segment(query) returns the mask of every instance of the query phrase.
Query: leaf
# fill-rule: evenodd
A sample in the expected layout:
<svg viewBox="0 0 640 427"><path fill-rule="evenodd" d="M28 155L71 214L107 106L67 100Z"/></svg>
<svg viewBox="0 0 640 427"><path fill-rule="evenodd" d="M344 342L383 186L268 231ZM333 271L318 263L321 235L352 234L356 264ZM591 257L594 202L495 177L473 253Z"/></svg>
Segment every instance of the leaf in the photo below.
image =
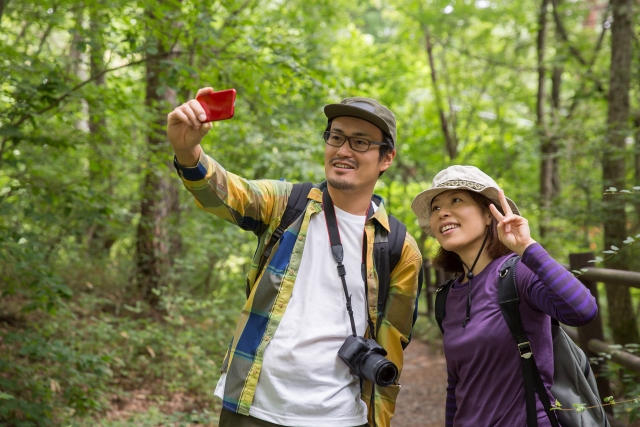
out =
<svg viewBox="0 0 640 427"><path fill-rule="evenodd" d="M605 254L614 254L617 252L610 250L606 250L602 252Z"/></svg>
<svg viewBox="0 0 640 427"><path fill-rule="evenodd" d="M627 190L621 190L620 193L631 193L631 191Z"/></svg>
<svg viewBox="0 0 640 427"><path fill-rule="evenodd" d="M581 268L580 271L584 273L590 270L587 268Z"/></svg>
<svg viewBox="0 0 640 427"><path fill-rule="evenodd" d="M585 411L586 409L586 404L582 403L575 403L571 406L573 406L576 411L576 412L580 413Z"/></svg>
<svg viewBox="0 0 640 427"><path fill-rule="evenodd" d="M617 188L613 187L609 187L606 191L607 192L617 192Z"/></svg>
<svg viewBox="0 0 640 427"><path fill-rule="evenodd" d="M8 400L15 399L15 397L7 393L3 392L0 391L0 400Z"/></svg>
<svg viewBox="0 0 640 427"><path fill-rule="evenodd" d="M640 238L640 234L638 234L634 237L636 238Z"/></svg>
<svg viewBox="0 0 640 427"><path fill-rule="evenodd" d="M611 246L610 248L615 251L617 251L620 249L616 246L612 245Z"/></svg>
<svg viewBox="0 0 640 427"><path fill-rule="evenodd" d="M634 241L636 240L631 237L626 237L628 238L624 240L623 243L628 244L632 244L630 243L636 242Z"/></svg>
<svg viewBox="0 0 640 427"><path fill-rule="evenodd" d="M640 191L640 186L636 186L632 187L634 189L632 190L639 191Z"/></svg>
<svg viewBox="0 0 640 427"><path fill-rule="evenodd" d="M577 275L579 275L583 273L579 270L572 270L571 272Z"/></svg>
<svg viewBox="0 0 640 427"><path fill-rule="evenodd" d="M147 351L148 351L152 358L155 358L156 356L154 351L150 346L146 346Z"/></svg>
<svg viewBox="0 0 640 427"><path fill-rule="evenodd" d="M125 332L123 331L119 333L121 334L120 335L126 339L129 339L129 335Z"/></svg>

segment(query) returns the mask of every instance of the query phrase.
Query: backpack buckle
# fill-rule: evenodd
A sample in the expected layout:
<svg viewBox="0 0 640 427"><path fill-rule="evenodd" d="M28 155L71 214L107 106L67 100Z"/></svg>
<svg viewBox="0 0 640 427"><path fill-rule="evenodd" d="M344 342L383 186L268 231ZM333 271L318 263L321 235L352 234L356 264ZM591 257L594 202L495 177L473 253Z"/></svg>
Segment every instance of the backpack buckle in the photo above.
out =
<svg viewBox="0 0 640 427"><path fill-rule="evenodd" d="M529 359L532 355L532 353L531 346L529 341L521 343L520 344L519 342L518 347L520 354L520 356L525 359Z"/></svg>

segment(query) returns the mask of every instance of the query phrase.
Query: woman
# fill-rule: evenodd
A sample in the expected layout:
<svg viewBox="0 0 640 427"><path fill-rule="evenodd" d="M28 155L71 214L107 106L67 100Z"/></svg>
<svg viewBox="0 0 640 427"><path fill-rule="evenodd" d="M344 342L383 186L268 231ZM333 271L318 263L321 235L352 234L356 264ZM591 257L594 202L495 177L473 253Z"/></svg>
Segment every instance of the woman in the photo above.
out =
<svg viewBox="0 0 640 427"><path fill-rule="evenodd" d="M446 314L442 326L444 330L443 341L448 373L446 425L457 427L484 426L527 427L523 377L518 349L501 312L498 300L498 272L505 261L516 254L522 257L515 274L520 301L520 315L551 403L555 401L550 392L553 381L553 360L550 316L568 325L579 326L589 323L597 314L596 302L589 292L573 275L551 258L541 245L531 238L527 220L521 216L515 203L506 197L495 181L473 166L452 166L437 174L430 189L422 192L413 201L412 208L418 217L421 228L428 234L437 239L441 247L434 261L435 265L449 272L463 273L452 285L446 301ZM536 395L539 427L552 426Z"/></svg>

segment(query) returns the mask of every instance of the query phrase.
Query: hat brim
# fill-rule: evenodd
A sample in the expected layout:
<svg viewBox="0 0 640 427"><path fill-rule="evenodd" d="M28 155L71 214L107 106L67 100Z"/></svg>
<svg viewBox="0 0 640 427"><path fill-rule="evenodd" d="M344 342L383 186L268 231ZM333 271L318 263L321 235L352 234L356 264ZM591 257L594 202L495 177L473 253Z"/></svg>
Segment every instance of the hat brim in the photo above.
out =
<svg viewBox="0 0 640 427"><path fill-rule="evenodd" d="M491 187L487 187L480 191L467 187L457 186L455 187L437 187L426 190L418 194L414 199L411 205L412 209L418 218L420 228L431 237L435 237L430 224L431 212L431 204L433 199L438 195L444 192L452 190L459 190L472 191L481 194L491 200L497 207L501 207L498 189ZM520 215L519 209L511 199L506 198L514 214Z"/></svg>
<svg viewBox="0 0 640 427"><path fill-rule="evenodd" d="M374 124L387 134L392 135L388 125L383 119L372 113L364 109L346 104L329 104L324 106L324 112L327 118L331 120L337 117L347 116L359 118Z"/></svg>

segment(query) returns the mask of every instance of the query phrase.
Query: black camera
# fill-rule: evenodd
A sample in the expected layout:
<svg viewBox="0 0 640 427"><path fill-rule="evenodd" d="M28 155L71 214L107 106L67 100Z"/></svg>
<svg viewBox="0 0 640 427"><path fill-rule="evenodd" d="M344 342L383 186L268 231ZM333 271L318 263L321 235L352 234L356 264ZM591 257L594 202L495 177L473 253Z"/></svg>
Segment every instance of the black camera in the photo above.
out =
<svg viewBox="0 0 640 427"><path fill-rule="evenodd" d="M398 370L394 363L385 358L387 353L374 339L366 339L360 336L351 335L346 340L339 350L338 355L351 369L360 378L367 379L382 387L386 387L394 383L398 375Z"/></svg>

